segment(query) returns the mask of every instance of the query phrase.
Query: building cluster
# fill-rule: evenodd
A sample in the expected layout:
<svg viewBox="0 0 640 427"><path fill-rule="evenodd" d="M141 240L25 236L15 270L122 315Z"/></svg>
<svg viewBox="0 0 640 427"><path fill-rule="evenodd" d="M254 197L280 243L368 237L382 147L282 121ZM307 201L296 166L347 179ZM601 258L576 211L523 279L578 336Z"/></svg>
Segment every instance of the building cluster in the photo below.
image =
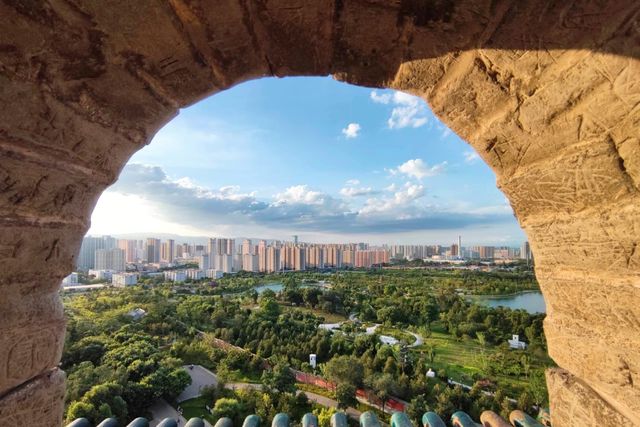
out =
<svg viewBox="0 0 640 427"><path fill-rule="evenodd" d="M322 244L300 243L295 238L293 242L274 241L269 243L265 240L261 240L256 244L250 240L245 239L238 250L233 265L236 270L242 270L256 272L300 271L310 269L363 268L369 268L389 263L389 252L383 248L374 248L364 243L336 244Z"/></svg>
<svg viewBox="0 0 640 427"><path fill-rule="evenodd" d="M457 241L449 246L435 245L388 245L382 246L389 251L389 255L392 260L409 260L420 259L443 260L509 260L522 259L530 262L532 259L531 251L528 242L524 242L520 248L504 246L473 246L463 247L461 236L458 236Z"/></svg>
<svg viewBox="0 0 640 427"><path fill-rule="evenodd" d="M164 240L152 237L142 240L116 239L110 236L95 237L87 236L83 241L77 264L78 271L84 271L94 278L112 282L115 286L127 286L136 283L138 274L158 274L159 270L175 268L170 271L161 272L168 281L181 282L187 279L198 280L208 278L219 278L223 274L241 271L258 272L278 272L314 269L369 268L385 265L397 260L465 260L522 259L531 260L531 252L527 241L520 248L485 246L473 246L463 247L461 236L451 246L433 245L384 245L380 247L372 247L365 243L329 244L301 243L295 235L293 241L242 240L239 245L233 238L210 238L207 244L177 243L172 239ZM175 267L187 264L197 264L198 268L176 270ZM68 276L66 285L77 283L78 276Z"/></svg>

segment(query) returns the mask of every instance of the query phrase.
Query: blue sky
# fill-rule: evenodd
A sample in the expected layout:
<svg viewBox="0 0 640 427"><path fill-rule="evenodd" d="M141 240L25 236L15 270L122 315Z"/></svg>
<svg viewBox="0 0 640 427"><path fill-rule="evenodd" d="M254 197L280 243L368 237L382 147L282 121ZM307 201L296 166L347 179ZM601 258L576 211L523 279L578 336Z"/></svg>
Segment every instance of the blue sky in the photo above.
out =
<svg viewBox="0 0 640 427"><path fill-rule="evenodd" d="M157 134L151 143L132 157L117 182L102 196L93 214L90 234L170 233L188 236L223 236L285 239L296 233L307 241L331 242L364 241L375 243L452 243L459 233L468 244L519 244L524 237L503 194L496 188L494 175L471 148L437 120L421 99L390 90L373 90L337 82L328 78L261 79L247 82L186 108Z"/></svg>

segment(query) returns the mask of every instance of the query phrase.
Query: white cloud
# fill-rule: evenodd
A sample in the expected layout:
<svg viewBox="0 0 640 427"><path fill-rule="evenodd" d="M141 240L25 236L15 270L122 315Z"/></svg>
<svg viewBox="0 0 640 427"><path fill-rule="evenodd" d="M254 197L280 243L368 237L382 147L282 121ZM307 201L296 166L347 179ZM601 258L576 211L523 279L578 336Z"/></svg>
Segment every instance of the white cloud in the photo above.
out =
<svg viewBox="0 0 640 427"><path fill-rule="evenodd" d="M287 188L284 192L276 194L274 197L276 204L290 203L293 204L303 204L320 205L324 203L326 194L320 192L311 190L307 185L298 185Z"/></svg>
<svg viewBox="0 0 640 427"><path fill-rule="evenodd" d="M439 174L443 172L447 164L447 161L431 166L427 165L422 159L411 159L397 167L397 169L389 169L388 172L392 175L403 174L418 179L422 179L426 177L431 177Z"/></svg>
<svg viewBox="0 0 640 427"><path fill-rule="evenodd" d="M464 151L463 155L466 163L471 164L475 163L480 158L476 151L472 151L474 150Z"/></svg>
<svg viewBox="0 0 640 427"><path fill-rule="evenodd" d="M346 128L343 128L342 131L346 138L350 139L358 137L361 129L361 126L357 123L349 123Z"/></svg>
<svg viewBox="0 0 640 427"><path fill-rule="evenodd" d="M399 129L408 127L417 128L426 124L428 120L426 105L420 98L401 92L395 91L391 94L387 93L383 94L379 94L375 91L371 91L370 97L374 102L382 104L391 104L395 105L387 122L389 129Z"/></svg>
<svg viewBox="0 0 640 427"><path fill-rule="evenodd" d="M389 104L392 98L392 94L378 94L377 91L373 90L370 94L371 99L375 102L378 103L385 104Z"/></svg>
<svg viewBox="0 0 640 427"><path fill-rule="evenodd" d="M346 181L345 187L340 190L339 194L345 197L349 198L363 196L367 196L379 193L379 191L375 190L371 187L357 187L360 185L360 181L356 179L351 179Z"/></svg>
<svg viewBox="0 0 640 427"><path fill-rule="evenodd" d="M366 196L378 193L379 192L369 187L363 187L359 188L355 187L343 187L339 192L341 196L348 197L353 197Z"/></svg>
<svg viewBox="0 0 640 427"><path fill-rule="evenodd" d="M253 193L242 192L238 186L227 186L211 189L198 185L188 178L172 179L159 167L130 163L124 169L118 181L105 194L94 211L92 232L108 233L141 231L176 232L192 235L223 231L227 234L242 235L257 226L262 230L315 231L325 233L390 233L463 228L496 223L513 222L513 216L507 202L502 206L489 206L475 209L471 206L435 206L424 203L425 188L422 184L411 182L387 187L384 192L361 186L358 180L349 180L353 185L346 185L348 195L380 194L369 198L361 205L349 205L354 201L350 196L335 197L306 185L290 186L267 200L258 200ZM121 206L132 206L124 215ZM108 202L115 199L117 203Z"/></svg>
<svg viewBox="0 0 640 427"><path fill-rule="evenodd" d="M378 214L391 215L396 219L405 219L412 216L411 213L416 211L416 205L410 210L410 205L418 199L422 198L425 194L425 189L423 185L419 184L414 184L407 182L401 189L393 193L393 197L372 198L368 199L364 207L359 212L360 215L371 215Z"/></svg>

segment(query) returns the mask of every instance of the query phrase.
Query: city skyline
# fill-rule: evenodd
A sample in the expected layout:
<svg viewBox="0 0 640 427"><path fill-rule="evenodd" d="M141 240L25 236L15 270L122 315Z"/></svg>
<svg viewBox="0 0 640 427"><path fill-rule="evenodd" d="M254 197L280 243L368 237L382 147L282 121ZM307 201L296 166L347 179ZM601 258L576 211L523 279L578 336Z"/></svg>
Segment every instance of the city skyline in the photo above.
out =
<svg viewBox="0 0 640 427"><path fill-rule="evenodd" d="M249 82L205 100L187 109L158 133L150 145L134 155L115 184L102 195L93 214L90 234L167 233L189 236L219 235L263 237L272 240L297 233L317 242L350 241L417 243L424 241L448 242L450 235L465 234L470 241L480 244L517 244L525 238L504 195L496 188L494 175L473 150L438 121L422 100L400 92L367 89L336 82L329 78L293 78L289 79L262 79Z"/></svg>
<svg viewBox="0 0 640 427"><path fill-rule="evenodd" d="M147 271L149 266L155 269L196 263L199 267L191 273L205 277L217 277L221 274L243 271L255 272L303 271L308 269L343 268L370 268L377 265L386 265L395 260L413 260L418 259L440 262L498 259L502 260L523 259L530 260L531 254L528 242L523 242L520 248L505 246L463 246L461 236L457 236L456 242L449 245L415 245L387 244L380 246L363 243L332 243L300 242L297 235L288 241L259 239L259 240L211 237L203 244L181 242L170 239L165 240L155 237L132 240L115 238L111 236L86 236L83 240L77 262L77 268L95 275L103 276L126 271Z"/></svg>

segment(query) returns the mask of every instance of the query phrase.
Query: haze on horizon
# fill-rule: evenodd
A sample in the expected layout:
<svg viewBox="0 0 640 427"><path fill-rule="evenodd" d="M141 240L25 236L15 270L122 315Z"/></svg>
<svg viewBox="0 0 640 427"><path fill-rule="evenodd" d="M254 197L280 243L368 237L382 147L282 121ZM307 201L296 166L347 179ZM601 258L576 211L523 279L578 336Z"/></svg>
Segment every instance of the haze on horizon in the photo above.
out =
<svg viewBox="0 0 640 427"><path fill-rule="evenodd" d="M287 240L298 234L301 241L324 243L355 242L413 244L450 244L461 234L465 244L518 245L526 239L505 197L496 187L494 174L472 148L442 124L420 98L390 90L373 90L337 82L330 78L266 78L247 82L186 108L157 134L150 145L137 152L125 167L118 181L103 193L92 215L91 235L160 234L199 236L245 237Z"/></svg>

